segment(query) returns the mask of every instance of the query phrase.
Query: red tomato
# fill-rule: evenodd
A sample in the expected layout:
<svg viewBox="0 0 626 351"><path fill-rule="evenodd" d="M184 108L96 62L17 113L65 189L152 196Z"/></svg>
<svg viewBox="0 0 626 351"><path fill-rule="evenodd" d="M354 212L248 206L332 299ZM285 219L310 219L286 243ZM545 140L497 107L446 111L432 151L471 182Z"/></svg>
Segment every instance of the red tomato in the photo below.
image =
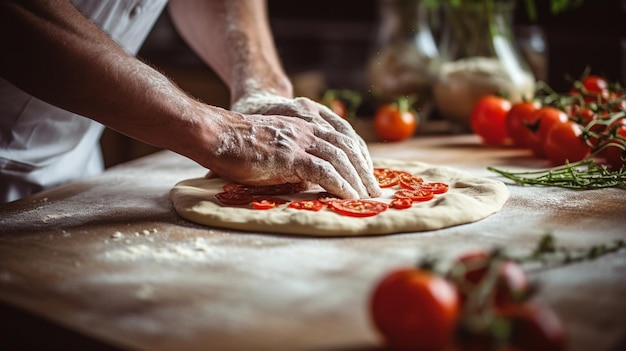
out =
<svg viewBox="0 0 626 351"><path fill-rule="evenodd" d="M402 189L404 190L399 190L394 193L394 198L401 199L410 199L414 202L422 202L430 200L434 198L434 194L432 190L424 189L411 190L409 189Z"/></svg>
<svg viewBox="0 0 626 351"><path fill-rule="evenodd" d="M373 323L390 347L395 350L441 350L452 342L459 312L458 298L455 287L443 278L426 271L410 268L393 271L385 276L376 286L370 300L370 313Z"/></svg>
<svg viewBox="0 0 626 351"><path fill-rule="evenodd" d="M555 124L567 122L569 119L566 113L553 107L543 107L536 111L531 118L531 128L532 132L529 138L529 146L536 157L545 157L544 146L545 139L548 132Z"/></svg>
<svg viewBox="0 0 626 351"><path fill-rule="evenodd" d="M527 143L530 138L531 131L528 127L527 124L531 123L533 113L541 107L540 102L520 102L512 106L507 115L505 120L505 124L507 132L512 141L514 146L523 147L528 147Z"/></svg>
<svg viewBox="0 0 626 351"><path fill-rule="evenodd" d="M326 192L320 192L317 197L317 199L321 202L325 204L328 204L334 201L341 200L343 200L342 199L333 194Z"/></svg>
<svg viewBox="0 0 626 351"><path fill-rule="evenodd" d="M220 202L226 205L247 205L251 202L253 198L251 194L246 193L226 192L221 192L216 194L215 195L216 199Z"/></svg>
<svg viewBox="0 0 626 351"><path fill-rule="evenodd" d="M411 208L412 206L413 200L409 198L395 198L391 201L390 205L392 208L399 209L404 209Z"/></svg>
<svg viewBox="0 0 626 351"><path fill-rule="evenodd" d="M564 328L559 318L551 309L536 302L529 302L522 304L511 304L500 310L500 315L510 322L511 332L509 344L522 350L543 351L562 351L566 349L566 340Z"/></svg>
<svg viewBox="0 0 626 351"><path fill-rule="evenodd" d="M609 98L610 93L608 84L607 80L602 77L594 75L589 75L581 80L582 90L577 87L573 87L570 92L571 95L579 95L583 96L583 100L588 103L595 102L606 102Z"/></svg>
<svg viewBox="0 0 626 351"><path fill-rule="evenodd" d="M421 189L426 189L431 191L435 194L442 194L447 192L449 188L448 184L441 182L431 182L423 184L419 188Z"/></svg>
<svg viewBox="0 0 626 351"><path fill-rule="evenodd" d="M400 141L409 138L414 134L417 127L417 116L409 108L401 108L396 104L386 104L377 109L374 119L374 125L375 131L379 138L384 141Z"/></svg>
<svg viewBox="0 0 626 351"><path fill-rule="evenodd" d="M287 200L279 198L265 196L267 197L254 197L252 201L252 207L255 209L262 210L266 210L274 208L280 205L288 202Z"/></svg>
<svg viewBox="0 0 626 351"><path fill-rule="evenodd" d="M288 204L288 207L296 209L313 211L316 212L321 210L325 205L321 201L317 200L299 200L297 201L293 201Z"/></svg>
<svg viewBox="0 0 626 351"><path fill-rule="evenodd" d="M606 159L610 166L614 169L619 169L625 165L626 165L626 160L621 158L623 155L626 159L626 151L625 151L617 146L609 146L606 150L604 154ZM622 142L621 145L626 148L626 125L620 125L617 130L617 137L621 138Z"/></svg>
<svg viewBox="0 0 626 351"><path fill-rule="evenodd" d="M507 143L509 139L505 124L506 115L511 108L511 103L506 99L491 95L487 95L479 99L474 106L471 115L470 125L474 133L480 136L485 144L498 145L503 145Z"/></svg>
<svg viewBox="0 0 626 351"><path fill-rule="evenodd" d="M329 205L331 209L340 214L355 217L367 217L374 216L388 209L388 205L381 202L370 200L355 199L353 200L339 200L331 202Z"/></svg>
<svg viewBox="0 0 626 351"><path fill-rule="evenodd" d="M499 265L492 267L498 270L492 298L492 302L498 307L502 307L508 304L516 301L516 297L526 290L529 286L528 280L525 272L522 267L513 261L509 260L501 260L493 261L489 253L482 251L478 251L466 254L458 258L456 263L457 267L462 269L463 274L459 276L452 276L453 280L458 286L460 300L465 301L469 295L476 292L479 285L483 282L493 265Z"/></svg>
<svg viewBox="0 0 626 351"><path fill-rule="evenodd" d="M327 102L327 105L334 113L343 118L347 118L347 110L345 104L340 100L336 98L334 98Z"/></svg>
<svg viewBox="0 0 626 351"><path fill-rule="evenodd" d="M223 186L224 192L240 193L244 193L252 195L285 195L294 194L301 191L306 190L306 182L302 182L300 183L287 183L271 185L259 185L255 186L251 185L244 185L232 183L228 183Z"/></svg>
<svg viewBox="0 0 626 351"><path fill-rule="evenodd" d="M591 148L582 138L582 129L579 124L572 121L568 121L564 123L557 123L548 130L544 143L544 153L553 165L563 165L566 161L573 162L579 161L585 158L591 154Z"/></svg>
<svg viewBox="0 0 626 351"><path fill-rule="evenodd" d="M394 186L398 184L398 177L396 171L388 168L374 168L374 176L378 182L380 187L385 188Z"/></svg>
<svg viewBox="0 0 626 351"><path fill-rule="evenodd" d="M423 183L423 178L407 173L399 176L399 182L401 187L407 189L411 190L415 190L419 188Z"/></svg>

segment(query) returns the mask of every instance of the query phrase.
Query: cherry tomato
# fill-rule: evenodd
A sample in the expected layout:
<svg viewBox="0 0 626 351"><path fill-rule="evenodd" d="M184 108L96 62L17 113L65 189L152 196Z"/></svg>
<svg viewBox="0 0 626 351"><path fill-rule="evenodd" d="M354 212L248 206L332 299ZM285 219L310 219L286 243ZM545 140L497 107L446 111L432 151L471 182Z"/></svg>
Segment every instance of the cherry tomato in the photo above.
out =
<svg viewBox="0 0 626 351"><path fill-rule="evenodd" d="M505 120L508 112L511 108L511 102L503 98L491 95L487 95L480 98L475 104L470 117L470 124L474 133L481 137L483 143L494 145L503 145L507 143L509 139L505 124Z"/></svg>
<svg viewBox="0 0 626 351"><path fill-rule="evenodd" d="M626 160L621 158L623 157L626 158L626 151L617 146L608 146L604 154L606 159L610 166L614 169L620 169L626 165ZM626 125L620 125L617 130L616 135L623 141L621 145L626 148Z"/></svg>
<svg viewBox="0 0 626 351"><path fill-rule="evenodd" d="M609 98L609 88L607 80L602 77L595 75L589 75L581 80L582 90L575 86L571 89L570 94L575 95L579 95L583 96L583 100L588 103L593 102L606 102Z"/></svg>
<svg viewBox="0 0 626 351"><path fill-rule="evenodd" d="M582 138L582 129L579 124L572 121L568 121L564 123L557 123L548 130L544 143L544 153L553 165L563 165L566 161L575 162L583 159L591 154L591 148Z"/></svg>
<svg viewBox="0 0 626 351"><path fill-rule="evenodd" d="M553 107L543 107L536 111L533 115L531 119L530 127L532 131L531 135L529 137L529 146L536 157L545 157L544 146L547 133L555 124L567 122L569 119L566 113Z"/></svg>
<svg viewBox="0 0 626 351"><path fill-rule="evenodd" d="M564 328L558 316L549 308L534 301L521 304L510 304L499 311L500 315L510 322L511 332L509 344L522 350L543 351L562 351L566 349L566 340Z"/></svg>
<svg viewBox="0 0 626 351"><path fill-rule="evenodd" d="M355 217L367 217L374 216L388 209L388 205L378 201L358 199L353 200L340 200L334 201L329 203L330 208L336 212L340 214Z"/></svg>
<svg viewBox="0 0 626 351"><path fill-rule="evenodd" d="M413 268L404 268L390 272L376 285L370 300L370 315L374 325L392 349L421 351L422 350L441 350L452 342L459 312L458 296L455 287L445 279L429 272Z"/></svg>
<svg viewBox="0 0 626 351"><path fill-rule="evenodd" d="M299 200L297 201L293 201L288 204L288 207L291 208L303 210L307 210L316 212L319 211L324 208L325 204L318 200Z"/></svg>
<svg viewBox="0 0 626 351"><path fill-rule="evenodd" d="M374 119L374 125L375 131L379 138L384 141L400 141L409 138L415 133L417 126L417 117L415 113L407 107L398 106L403 104L392 103L383 105L376 111Z"/></svg>
<svg viewBox="0 0 626 351"><path fill-rule="evenodd" d="M422 202L430 200L434 198L434 194L432 190L424 189L418 189L414 190L408 189L402 189L404 190L399 190L394 193L394 198L401 199L410 199L414 202Z"/></svg>
<svg viewBox="0 0 626 351"><path fill-rule="evenodd" d="M340 99L334 98L335 99L330 99L326 104L333 112L343 118L347 118L347 109L344 103Z"/></svg>
<svg viewBox="0 0 626 351"><path fill-rule="evenodd" d="M413 200L409 198L395 198L391 201L390 205L392 208L399 209L404 209L411 208L412 206Z"/></svg>
<svg viewBox="0 0 626 351"><path fill-rule="evenodd" d="M531 122L533 113L540 108L540 102L521 102L513 105L507 114L505 121L507 132L512 141L513 145L519 147L528 147L527 143L530 138L531 131L527 125Z"/></svg>
<svg viewBox="0 0 626 351"><path fill-rule="evenodd" d="M493 289L492 302L498 307L502 307L510 303L516 302L518 296L528 289L529 285L526 274L522 267L513 261L509 260L493 260L489 253L482 251L476 251L464 255L458 258L455 264L456 269L461 269L462 275L451 277L458 287L460 301L465 302L469 295L477 292L479 285L483 283L490 269L497 269L496 281Z"/></svg>
<svg viewBox="0 0 626 351"><path fill-rule="evenodd" d="M216 199L220 202L226 205L248 205L253 199L252 195L247 193L225 192L222 192L215 194Z"/></svg>

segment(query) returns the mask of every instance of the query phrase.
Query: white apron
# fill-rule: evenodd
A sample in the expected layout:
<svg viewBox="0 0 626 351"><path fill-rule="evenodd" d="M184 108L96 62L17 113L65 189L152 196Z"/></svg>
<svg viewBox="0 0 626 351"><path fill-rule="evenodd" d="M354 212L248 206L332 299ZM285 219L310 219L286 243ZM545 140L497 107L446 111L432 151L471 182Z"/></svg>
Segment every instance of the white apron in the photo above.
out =
<svg viewBox="0 0 626 351"><path fill-rule="evenodd" d="M99 123L48 104L22 91L0 77L0 203L12 201L42 190L83 177L93 175L102 171L103 165L99 141L104 127ZM107 33L129 53L136 54L166 4L167 0L71 0L75 7Z"/></svg>

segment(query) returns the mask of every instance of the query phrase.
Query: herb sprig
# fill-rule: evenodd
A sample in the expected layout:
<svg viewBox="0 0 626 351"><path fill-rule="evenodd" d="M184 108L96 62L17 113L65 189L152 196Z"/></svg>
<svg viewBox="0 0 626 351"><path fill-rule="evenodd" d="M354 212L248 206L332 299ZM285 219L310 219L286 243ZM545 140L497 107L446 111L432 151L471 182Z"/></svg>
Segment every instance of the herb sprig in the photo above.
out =
<svg viewBox="0 0 626 351"><path fill-rule="evenodd" d="M569 163L561 166L532 171L510 172L492 167L487 167L487 169L515 182L521 185L532 185L556 187L575 189L594 189L626 186L626 169L622 169L614 171L609 169L603 165L596 164L593 159L589 158L577 162Z"/></svg>

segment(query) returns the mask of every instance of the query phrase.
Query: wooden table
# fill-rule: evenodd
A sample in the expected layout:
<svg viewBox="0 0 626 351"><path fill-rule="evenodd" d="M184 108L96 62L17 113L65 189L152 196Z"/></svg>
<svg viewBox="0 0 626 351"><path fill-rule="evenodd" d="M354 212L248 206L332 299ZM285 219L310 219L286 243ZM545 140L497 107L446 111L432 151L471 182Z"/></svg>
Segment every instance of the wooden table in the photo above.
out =
<svg viewBox="0 0 626 351"><path fill-rule="evenodd" d="M190 160L169 152L161 152L111 169L101 175L66 185L0 207L0 349L9 349L17 344L48 349L52 346L77 347L84 349L202 350L375 350L381 347L367 317L367 301L372 287L382 274L395 267L410 264L430 253L447 260L471 249L499 246L520 250L530 250L544 233L554 233L560 245L575 248L626 238L626 194L623 189L579 191L509 185L511 196L501 211L479 222L428 232L357 238L322 238L285 236L214 229L195 225L177 216L167 196L172 186L180 180L203 175L205 171ZM532 272L532 277L541 283L540 295L562 318L569 333L571 350L617 351L626 349L626 249L595 260ZM484 167L490 165L509 168L546 166L522 150L484 147L471 135L437 137L418 137L407 142L371 145L372 156L422 161L452 166L475 175L498 178Z"/></svg>

